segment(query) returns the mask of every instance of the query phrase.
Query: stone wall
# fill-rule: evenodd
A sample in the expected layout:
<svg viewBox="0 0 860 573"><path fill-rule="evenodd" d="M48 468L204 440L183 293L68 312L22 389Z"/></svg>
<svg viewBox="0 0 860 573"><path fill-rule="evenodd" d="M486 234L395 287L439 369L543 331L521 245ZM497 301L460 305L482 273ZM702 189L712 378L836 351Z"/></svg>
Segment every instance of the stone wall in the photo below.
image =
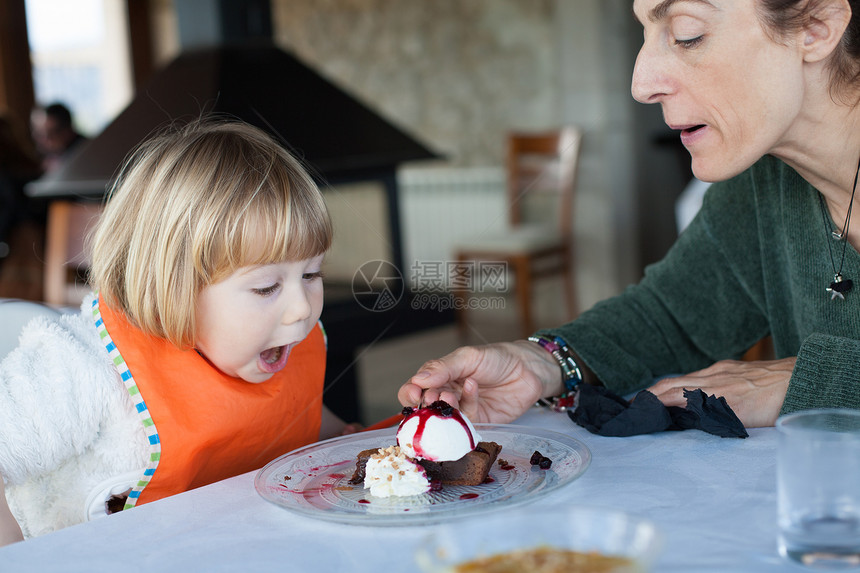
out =
<svg viewBox="0 0 860 573"><path fill-rule="evenodd" d="M503 158L504 131L512 127L545 127L558 123L558 56L554 36L554 3L549 0L410 0L272 0L276 43L355 95L448 159L452 165L499 165Z"/></svg>

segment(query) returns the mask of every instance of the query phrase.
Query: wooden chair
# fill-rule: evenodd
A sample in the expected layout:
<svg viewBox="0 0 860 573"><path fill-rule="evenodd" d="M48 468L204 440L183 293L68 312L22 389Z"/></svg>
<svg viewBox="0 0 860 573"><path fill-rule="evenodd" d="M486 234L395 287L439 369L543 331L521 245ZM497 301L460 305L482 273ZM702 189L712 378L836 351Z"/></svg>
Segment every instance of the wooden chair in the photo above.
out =
<svg viewBox="0 0 860 573"><path fill-rule="evenodd" d="M582 137L580 128L570 127L542 133L523 133L513 132L508 135L507 164L507 194L509 214L509 227L502 235L488 234L471 239L457 250L456 258L460 269L472 268L471 262L494 261L506 263L514 282L521 334L525 337L533 333L532 297L535 280L547 276L560 276L564 278L566 318L571 319L576 315L576 296L573 272L573 206ZM461 337L465 337L467 329L466 310L469 306L470 289L458 287L451 293L458 298L457 317Z"/></svg>
<svg viewBox="0 0 860 573"><path fill-rule="evenodd" d="M58 305L76 305L80 303L87 290L83 276L89 264L84 252L84 239L102 212L101 203L54 200L49 204L46 235L44 282L44 298L46 303Z"/></svg>
<svg viewBox="0 0 860 573"><path fill-rule="evenodd" d="M772 338L767 336L748 349L741 359L745 361L762 361L773 360L775 359L775 355Z"/></svg>

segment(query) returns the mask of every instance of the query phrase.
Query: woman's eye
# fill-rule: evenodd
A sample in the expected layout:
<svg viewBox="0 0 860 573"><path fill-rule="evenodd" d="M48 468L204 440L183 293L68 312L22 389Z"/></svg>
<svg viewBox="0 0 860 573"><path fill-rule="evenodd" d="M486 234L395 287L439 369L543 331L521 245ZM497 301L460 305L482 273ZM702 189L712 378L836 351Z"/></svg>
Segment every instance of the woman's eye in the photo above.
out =
<svg viewBox="0 0 860 573"><path fill-rule="evenodd" d="M699 36L694 38L688 39L675 39L674 44L681 47L686 49L690 49L694 48L700 44L703 40L704 36Z"/></svg>
<svg viewBox="0 0 860 573"><path fill-rule="evenodd" d="M262 288L256 288L251 290L256 294L262 296L269 296L277 292L280 287L280 283L275 283L275 284Z"/></svg>
<svg viewBox="0 0 860 573"><path fill-rule="evenodd" d="M305 280L310 281L323 278L323 273L320 271L315 271L317 272L304 273L302 277Z"/></svg>

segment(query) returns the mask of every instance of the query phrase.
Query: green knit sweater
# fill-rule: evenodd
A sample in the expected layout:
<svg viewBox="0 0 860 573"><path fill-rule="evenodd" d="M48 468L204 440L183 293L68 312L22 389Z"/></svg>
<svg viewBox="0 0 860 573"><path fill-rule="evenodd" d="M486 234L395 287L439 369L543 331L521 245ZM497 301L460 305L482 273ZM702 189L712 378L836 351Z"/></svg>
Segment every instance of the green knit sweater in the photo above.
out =
<svg viewBox="0 0 860 573"><path fill-rule="evenodd" d="M618 296L599 303L571 323L547 332L562 336L607 387L622 395L649 386L655 377L697 371L720 359L738 358L762 337L771 334L777 358L798 356L781 413L816 407L860 407L860 254L848 244L842 274L856 284L843 300L833 299L825 289L834 278L828 242L838 269L844 244L831 239L823 223L817 191L784 163L769 155L733 179L710 186L700 212L663 260L647 268L643 280ZM841 226L830 220L831 230Z"/></svg>

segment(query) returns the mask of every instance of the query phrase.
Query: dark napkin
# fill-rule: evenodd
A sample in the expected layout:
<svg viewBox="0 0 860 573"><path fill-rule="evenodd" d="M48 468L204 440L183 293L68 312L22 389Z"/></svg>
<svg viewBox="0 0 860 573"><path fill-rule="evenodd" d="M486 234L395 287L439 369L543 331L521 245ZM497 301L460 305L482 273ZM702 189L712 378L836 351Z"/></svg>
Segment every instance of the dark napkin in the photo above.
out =
<svg viewBox="0 0 860 573"><path fill-rule="evenodd" d="M653 394L646 390L641 391L629 402L606 388L582 384L579 389L577 408L568 411L569 417L579 425L598 435L620 437L671 430L699 429L718 436L746 438L748 434L743 425L728 405L725 398L706 394L700 389L683 391L687 402L687 407L667 407Z"/></svg>

